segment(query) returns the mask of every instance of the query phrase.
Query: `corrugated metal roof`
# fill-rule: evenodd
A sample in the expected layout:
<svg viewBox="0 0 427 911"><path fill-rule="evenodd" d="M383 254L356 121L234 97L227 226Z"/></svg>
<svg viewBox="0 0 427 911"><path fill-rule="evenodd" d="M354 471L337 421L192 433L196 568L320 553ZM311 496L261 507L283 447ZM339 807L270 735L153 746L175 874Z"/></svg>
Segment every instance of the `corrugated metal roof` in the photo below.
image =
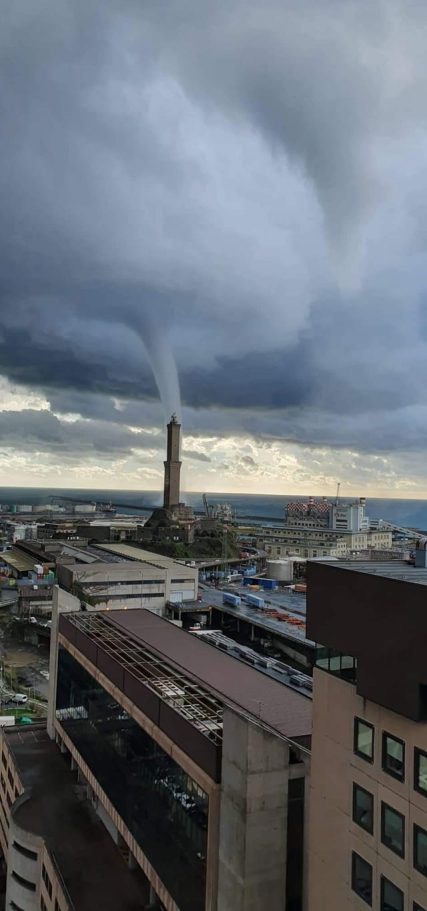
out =
<svg viewBox="0 0 427 911"><path fill-rule="evenodd" d="M23 552L13 549L9 551L2 552L0 556L0 560L19 572L23 572L34 569L34 566L37 561L34 557L26 556Z"/></svg>
<svg viewBox="0 0 427 911"><path fill-rule="evenodd" d="M215 694L227 704L255 717L284 736L291 739L311 734L312 704L309 698L266 676L256 670L217 650L149 611L137 609L130 611L111 611L108 615L108 622L127 633Z"/></svg>
<svg viewBox="0 0 427 911"><path fill-rule="evenodd" d="M196 567L189 566L179 562L169 557L152 552L141 548L126 544L97 544L95 548L132 560L149 563L153 565L172 569L177 575L194 574L196 570Z"/></svg>

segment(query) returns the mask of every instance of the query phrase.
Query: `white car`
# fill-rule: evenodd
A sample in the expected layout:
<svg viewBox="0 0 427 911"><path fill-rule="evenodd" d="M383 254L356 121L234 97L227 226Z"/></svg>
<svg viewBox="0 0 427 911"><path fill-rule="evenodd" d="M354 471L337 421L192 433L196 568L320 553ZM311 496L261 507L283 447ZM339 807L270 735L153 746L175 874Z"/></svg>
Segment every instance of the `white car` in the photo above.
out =
<svg viewBox="0 0 427 911"><path fill-rule="evenodd" d="M28 696L25 694L20 693L16 693L12 698L12 701L16 704L25 704L28 700Z"/></svg>

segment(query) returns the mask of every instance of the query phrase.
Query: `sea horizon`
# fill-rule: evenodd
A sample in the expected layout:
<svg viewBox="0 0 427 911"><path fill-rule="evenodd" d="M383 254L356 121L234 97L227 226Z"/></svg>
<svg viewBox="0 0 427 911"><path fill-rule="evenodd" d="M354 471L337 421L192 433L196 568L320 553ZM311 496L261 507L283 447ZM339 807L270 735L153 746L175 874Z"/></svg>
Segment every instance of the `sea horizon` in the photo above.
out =
<svg viewBox="0 0 427 911"><path fill-rule="evenodd" d="M0 488L0 503L6 505L38 505L54 498L69 498L78 502L95 500L116 505L123 515L143 506L147 508L162 505L162 490L125 490L109 488L79 488L4 486ZM213 505L223 502L228 502L238 518L248 517L261 519L267 517L272 521L281 521L285 504L295 500L307 500L309 495L291 494L253 494L206 492L207 500ZM366 497L366 515L373 519L381 519L403 527L411 527L423 530L427 528L427 499L390 497L386 498ZM182 495L184 501L195 509L203 509L202 492L192 491L185 491ZM342 503L357 499L353 496L340 496L338 500ZM329 501L335 501L336 496L328 496Z"/></svg>

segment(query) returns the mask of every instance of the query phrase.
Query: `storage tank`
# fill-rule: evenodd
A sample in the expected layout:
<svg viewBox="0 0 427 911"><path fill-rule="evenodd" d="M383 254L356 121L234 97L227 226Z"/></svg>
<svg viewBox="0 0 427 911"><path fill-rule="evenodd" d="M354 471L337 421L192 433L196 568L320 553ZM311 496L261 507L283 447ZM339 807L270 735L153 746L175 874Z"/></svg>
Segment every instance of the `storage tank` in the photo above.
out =
<svg viewBox="0 0 427 911"><path fill-rule="evenodd" d="M292 582L293 576L293 560L281 560L266 560L266 568L267 576L278 581L287 583Z"/></svg>
<svg viewBox="0 0 427 911"><path fill-rule="evenodd" d="M74 514L91 514L96 512L96 504L76 504L73 509Z"/></svg>

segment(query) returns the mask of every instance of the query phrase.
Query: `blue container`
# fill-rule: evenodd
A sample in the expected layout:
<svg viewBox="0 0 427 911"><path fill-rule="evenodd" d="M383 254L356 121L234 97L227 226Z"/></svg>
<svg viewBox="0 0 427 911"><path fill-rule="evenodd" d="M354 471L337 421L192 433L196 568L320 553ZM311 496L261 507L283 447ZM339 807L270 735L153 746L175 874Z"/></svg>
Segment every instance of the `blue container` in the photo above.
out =
<svg viewBox="0 0 427 911"><path fill-rule="evenodd" d="M270 590L278 588L278 584L277 580L267 578L263 578L259 580L259 584L266 590Z"/></svg>
<svg viewBox="0 0 427 911"><path fill-rule="evenodd" d="M240 597L234 594L225 592L223 594L223 604L228 604L232 606L238 606L242 603Z"/></svg>
<svg viewBox="0 0 427 911"><path fill-rule="evenodd" d="M252 606L256 608L261 609L265 606L265 602L263 598L259 596L253 594L249 594L245 596L245 600L248 606Z"/></svg>

